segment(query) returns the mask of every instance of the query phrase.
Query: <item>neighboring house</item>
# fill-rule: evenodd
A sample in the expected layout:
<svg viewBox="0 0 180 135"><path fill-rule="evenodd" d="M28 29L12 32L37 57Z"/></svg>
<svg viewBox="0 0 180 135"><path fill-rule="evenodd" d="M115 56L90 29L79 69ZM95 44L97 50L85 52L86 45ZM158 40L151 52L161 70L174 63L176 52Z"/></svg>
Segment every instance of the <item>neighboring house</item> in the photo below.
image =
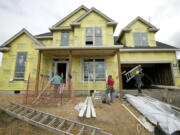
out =
<svg viewBox="0 0 180 135"><path fill-rule="evenodd" d="M176 52L177 48L162 43L155 40L155 34L159 29L144 20L139 16L122 30L119 36L115 37L113 36L117 23L95 8L89 9L82 5L50 28L50 32L34 36L24 28L0 47L0 51L3 52L2 68L0 70L0 90L26 90L27 84L27 80L29 75L39 81L41 75L52 77L55 73L63 73L65 78L65 83L67 80L69 72L72 76L72 86L74 90L106 90L106 80L108 75L112 75L115 80L115 89L119 89L120 80L118 75L121 71L118 67L118 56L120 53L120 60L122 68L122 71L130 69L139 64L141 64L145 73L157 84L176 85L180 85L178 66L176 58ZM123 78L123 82L124 88L134 88L133 80L128 83L125 82L125 78ZM145 83L148 87L149 82L145 80ZM38 86L38 81L36 82L36 90Z"/></svg>

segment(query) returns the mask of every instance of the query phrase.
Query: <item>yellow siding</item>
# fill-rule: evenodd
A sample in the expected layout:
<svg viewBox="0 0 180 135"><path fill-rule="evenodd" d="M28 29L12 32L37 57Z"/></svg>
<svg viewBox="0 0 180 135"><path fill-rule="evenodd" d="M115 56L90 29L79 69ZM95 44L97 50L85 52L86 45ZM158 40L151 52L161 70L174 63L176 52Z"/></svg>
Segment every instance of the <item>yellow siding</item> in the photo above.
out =
<svg viewBox="0 0 180 135"><path fill-rule="evenodd" d="M81 23L80 27L75 27L74 30L74 46L80 45L81 46L85 46L85 40L86 28L89 27L101 27L102 29L102 44L105 45L112 45L114 44L113 35L113 27L111 26L107 26L107 20L102 17L96 13L95 12L91 12L91 13L81 20Z"/></svg>
<svg viewBox="0 0 180 135"><path fill-rule="evenodd" d="M51 39L40 39L41 42L46 46L53 46L53 40Z"/></svg>
<svg viewBox="0 0 180 135"><path fill-rule="evenodd" d="M114 44L113 33L113 27L111 26L107 26L107 20L102 17L96 13L95 12L91 12L91 13L81 20L81 25L78 27L77 25L74 29L74 31L69 31L69 46L85 46L86 27L101 27L102 29L102 44L105 45L112 45ZM53 34L53 46L60 46L61 40L61 31L54 31Z"/></svg>
<svg viewBox="0 0 180 135"><path fill-rule="evenodd" d="M73 57L72 64L72 85L75 91L76 90L105 90L106 88L106 82L104 81L87 81L83 81L82 75L83 71L81 70L83 70L82 66L83 60L81 57ZM105 69L107 69L107 75L112 75L115 81L115 86L114 84L115 89L117 89L119 85L118 78L117 58L116 54L115 56L102 57L105 59ZM94 57L97 58L99 57ZM100 58L102 58L101 56Z"/></svg>
<svg viewBox="0 0 180 135"><path fill-rule="evenodd" d="M2 65L1 69L0 70L0 77L1 75L0 82L0 90L26 90L26 81L11 81L14 77L14 72L15 68L16 58L17 52L24 51L28 52L27 53L27 58L25 76L25 80L27 80L30 72L31 76L35 76L36 72L37 56L37 50L33 49L37 46L39 46L30 38L25 34L23 34L15 40L10 44L10 51L7 52L3 54Z"/></svg>
<svg viewBox="0 0 180 135"><path fill-rule="evenodd" d="M129 27L132 29L130 32L125 32L124 36L126 37L122 37L121 41L122 40L124 43L124 39L122 38L125 38L125 45L129 47L134 47L134 43L133 34L135 32L147 32L148 40L148 45L152 47L155 47L156 45L154 32L149 32L148 29L149 27L145 24L140 21L138 21L136 22Z"/></svg>
<svg viewBox="0 0 180 135"><path fill-rule="evenodd" d="M69 18L61 24L56 27L59 27L70 26L70 23L78 18L85 13L86 13L86 10L82 9L80 10L75 14Z"/></svg>

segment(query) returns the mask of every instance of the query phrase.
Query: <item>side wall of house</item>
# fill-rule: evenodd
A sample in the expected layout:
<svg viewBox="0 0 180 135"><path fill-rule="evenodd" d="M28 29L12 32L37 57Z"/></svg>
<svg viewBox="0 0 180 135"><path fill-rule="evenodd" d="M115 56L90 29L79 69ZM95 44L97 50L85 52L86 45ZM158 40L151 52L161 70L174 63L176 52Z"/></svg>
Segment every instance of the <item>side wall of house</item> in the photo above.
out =
<svg viewBox="0 0 180 135"><path fill-rule="evenodd" d="M20 36L9 45L11 46L9 51L3 54L2 65L0 69L0 90L26 90L28 76L31 75L31 77L35 77L36 73L37 61L37 52L34 48L40 45L38 45L30 38L25 34L23 34ZM26 63L25 68L26 66L24 81L17 81L13 80L14 76L16 60L17 52L27 52L27 56Z"/></svg>

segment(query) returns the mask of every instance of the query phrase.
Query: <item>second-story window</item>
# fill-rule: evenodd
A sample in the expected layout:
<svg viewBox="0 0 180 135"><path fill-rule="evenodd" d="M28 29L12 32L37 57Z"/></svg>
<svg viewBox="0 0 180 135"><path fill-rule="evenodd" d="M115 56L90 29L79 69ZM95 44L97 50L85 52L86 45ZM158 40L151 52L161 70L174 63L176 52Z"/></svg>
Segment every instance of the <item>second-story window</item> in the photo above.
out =
<svg viewBox="0 0 180 135"><path fill-rule="evenodd" d="M90 27L86 28L86 45L102 45L102 29L99 27L91 28L93 27Z"/></svg>
<svg viewBox="0 0 180 135"><path fill-rule="evenodd" d="M69 32L61 32L61 45L63 46L67 46L69 43Z"/></svg>
<svg viewBox="0 0 180 135"><path fill-rule="evenodd" d="M147 46L148 44L148 40L147 33L145 32L141 33L134 33L134 45L137 46Z"/></svg>

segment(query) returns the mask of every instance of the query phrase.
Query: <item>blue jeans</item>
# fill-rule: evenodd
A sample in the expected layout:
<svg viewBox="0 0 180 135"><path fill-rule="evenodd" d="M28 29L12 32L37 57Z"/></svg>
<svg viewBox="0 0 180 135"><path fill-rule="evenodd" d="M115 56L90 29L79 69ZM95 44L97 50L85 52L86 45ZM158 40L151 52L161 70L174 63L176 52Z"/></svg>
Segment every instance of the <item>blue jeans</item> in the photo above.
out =
<svg viewBox="0 0 180 135"><path fill-rule="evenodd" d="M114 96L113 92L110 93L111 99L112 103L114 100ZM108 92L106 90L105 95L105 100L108 101Z"/></svg>

